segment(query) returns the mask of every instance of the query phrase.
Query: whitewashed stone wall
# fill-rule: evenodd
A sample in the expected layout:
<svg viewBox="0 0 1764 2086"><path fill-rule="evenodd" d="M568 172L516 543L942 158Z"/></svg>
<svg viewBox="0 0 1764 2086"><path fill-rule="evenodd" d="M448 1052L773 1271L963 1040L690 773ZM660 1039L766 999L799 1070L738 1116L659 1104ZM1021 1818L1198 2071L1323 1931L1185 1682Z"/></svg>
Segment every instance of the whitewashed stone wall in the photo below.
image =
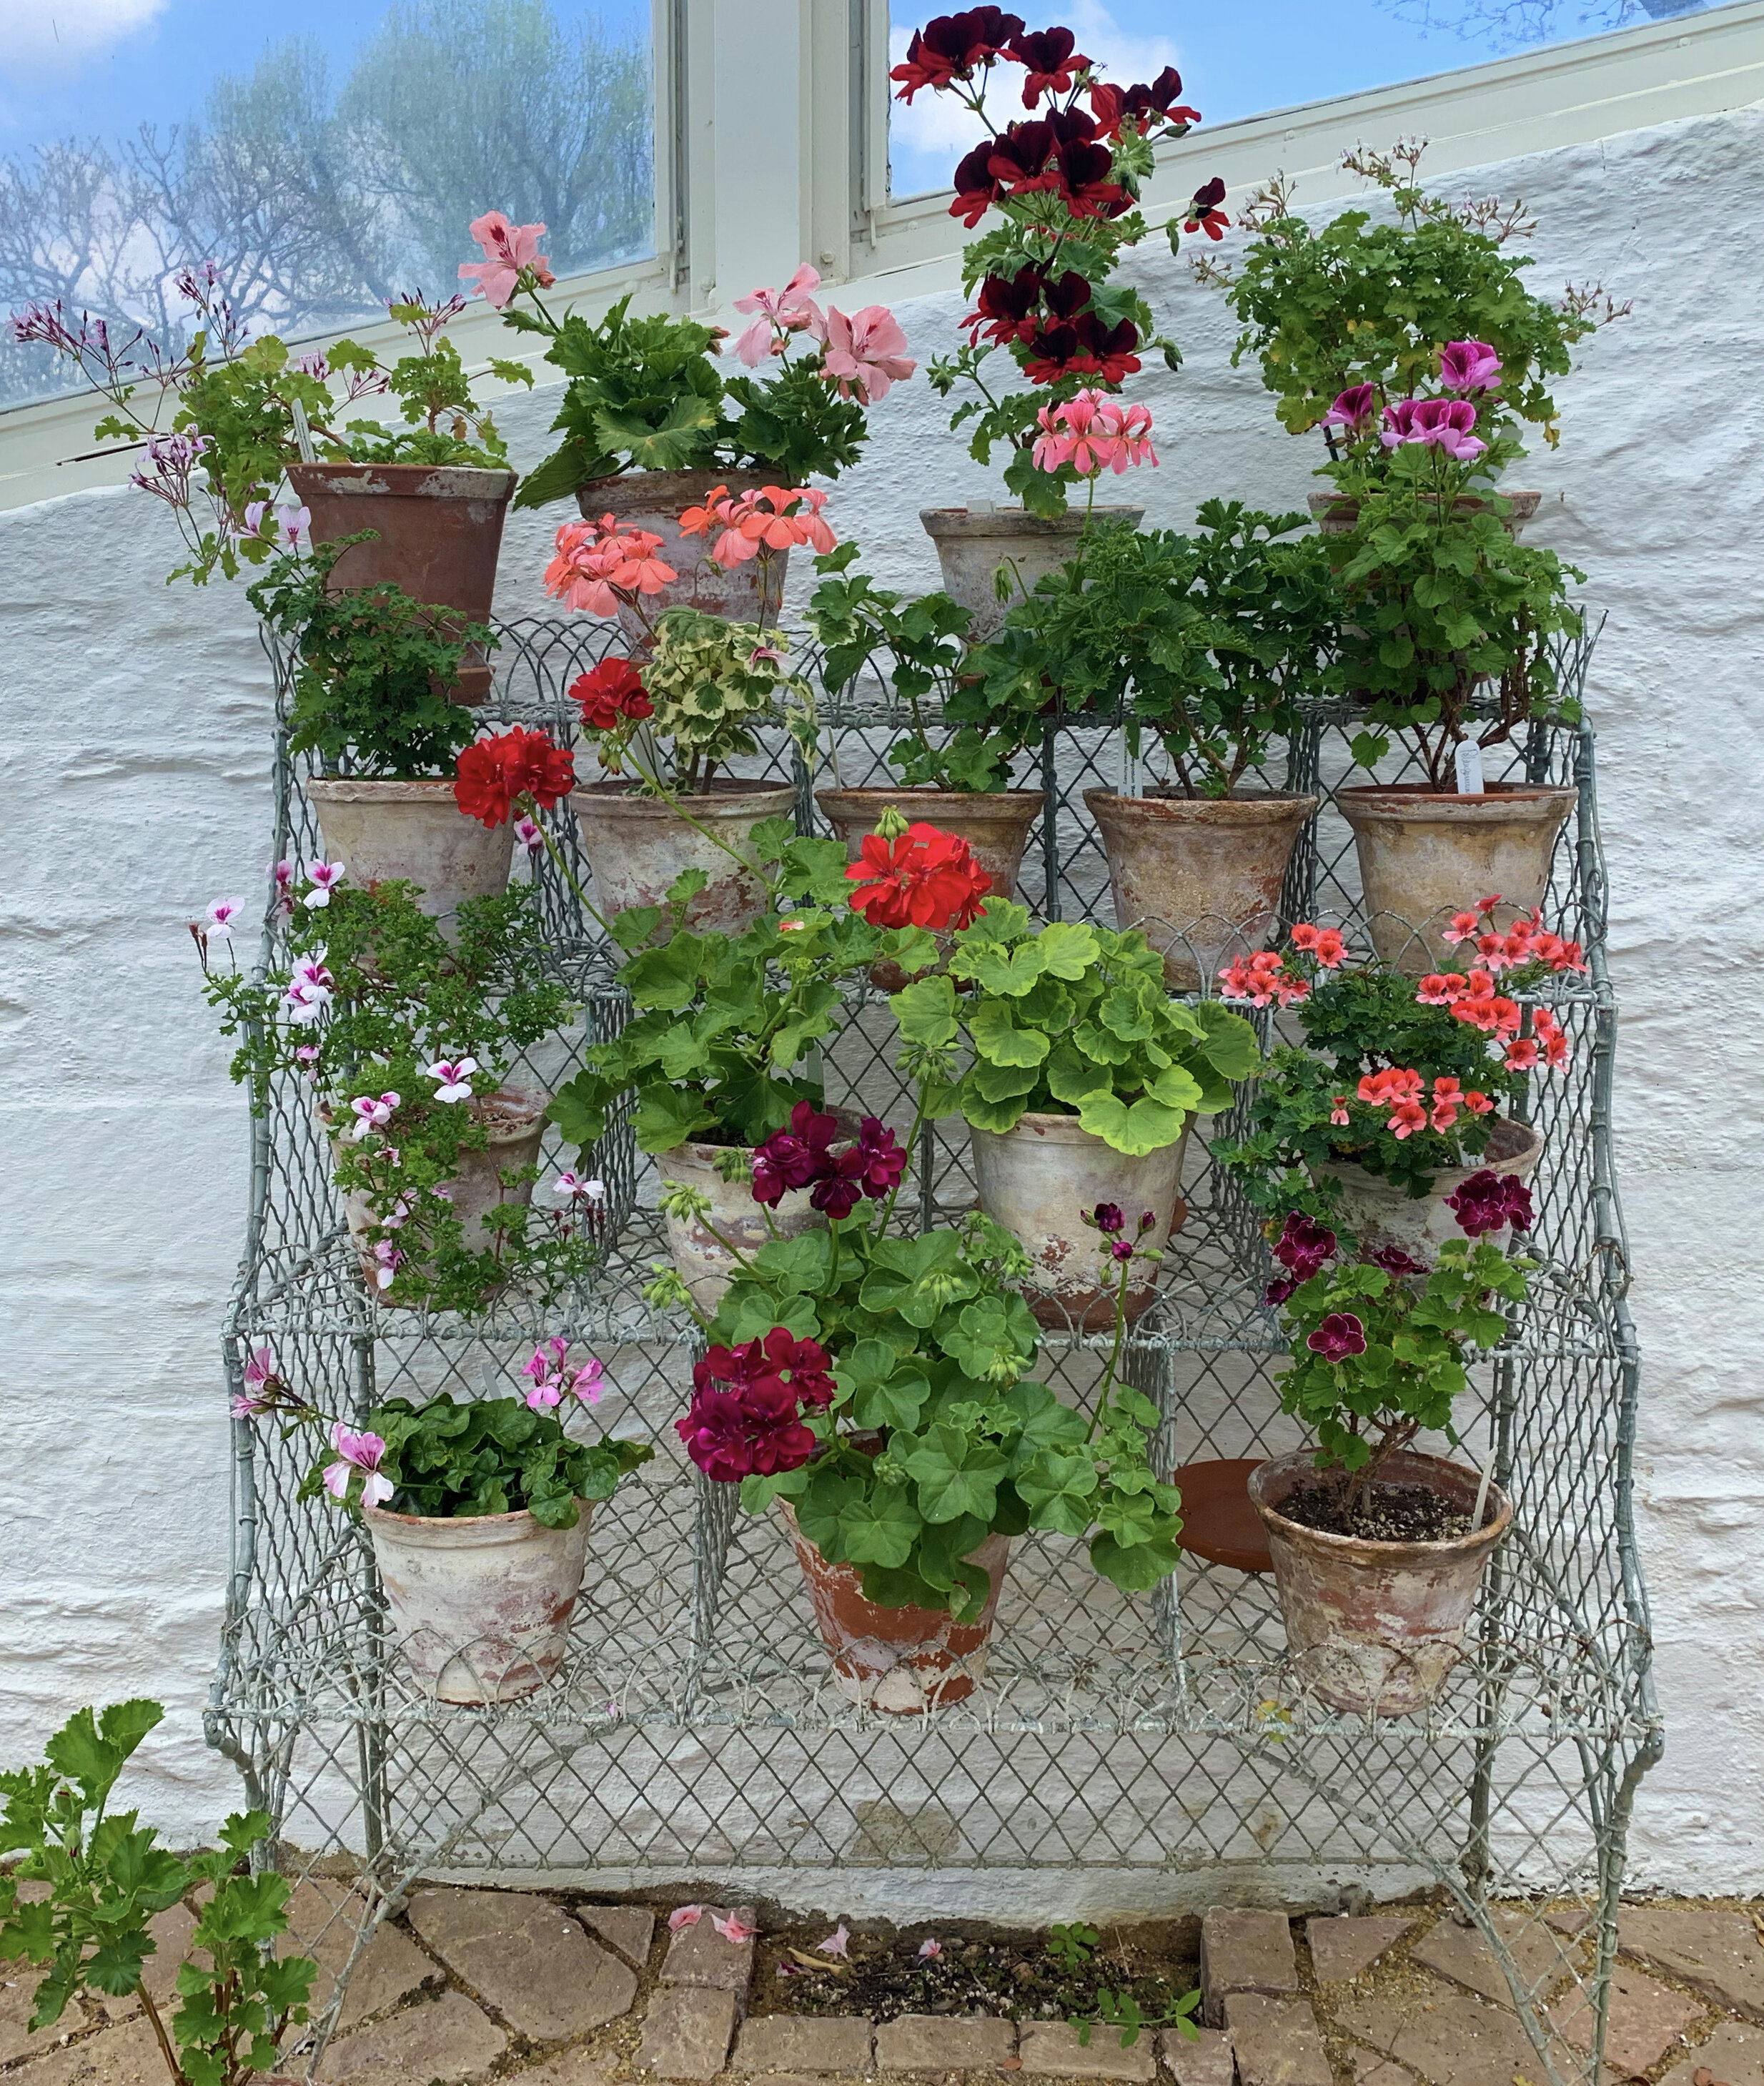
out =
<svg viewBox="0 0 1764 2086"><path fill-rule="evenodd" d="M164 588L173 533L147 500L121 491L81 494L0 517L0 1763L16 1760L77 1703L151 1692L172 1711L147 1748L151 1810L185 1840L210 1830L236 1786L199 1732L221 1608L228 1451L216 1349L244 1210L245 1113L202 1002L184 924L210 896L255 889L269 828L267 676L240 594ZM1764 618L1764 432L1755 369L1764 317L1755 206L1764 114L1754 109L1491 167L1452 186L1523 193L1541 219L1537 282L1600 276L1637 313L1586 346L1583 370L1562 387L1564 444L1525 467L1548 496L1534 535L1587 568L1590 596L1609 611L1593 686L1613 896L1611 963L1624 1007L1617 1126L1645 1365L1638 1505L1670 1733L1667 1757L1641 1790L1631 1870L1638 1886L1722 1893L1764 1890L1764 1322L1753 1233L1764 1197L1764 712L1757 690ZM1253 368L1231 369L1228 314L1164 254L1139 263L1144 287L1188 349L1186 369L1135 385L1154 404L1162 468L1134 480L1156 523L1183 523L1209 494L1299 505L1313 457L1277 430ZM926 585L936 571L916 509L997 492L943 432L939 403L917 382L887 400L866 462L838 487L830 514L886 579ZM553 518L521 517L504 552L504 612L539 607L537 577ZM952 292L899 308L920 357L948 346L960 307ZM544 394L512 414L521 462L543 453Z"/></svg>

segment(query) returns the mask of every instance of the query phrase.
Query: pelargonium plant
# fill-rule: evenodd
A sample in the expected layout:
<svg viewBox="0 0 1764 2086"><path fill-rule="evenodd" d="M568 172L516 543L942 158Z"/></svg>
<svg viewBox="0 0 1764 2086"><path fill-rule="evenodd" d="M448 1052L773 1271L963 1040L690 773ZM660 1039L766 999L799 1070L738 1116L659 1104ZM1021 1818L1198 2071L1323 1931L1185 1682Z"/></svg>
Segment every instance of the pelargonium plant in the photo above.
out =
<svg viewBox="0 0 1764 2086"><path fill-rule="evenodd" d="M1289 1272L1270 1294L1291 1337L1293 1365L1277 1379L1282 1408L1314 1431L1319 1442L1318 1467L1336 1495L1340 1528L1353 1533L1369 1496L1394 1454L1409 1447L1422 1429L1451 1431L1453 1403L1467 1386L1466 1362L1477 1351L1494 1347L1509 1330L1501 1305L1522 1305L1536 1262L1507 1256L1486 1236L1447 1241L1430 1269L1392 1249L1355 1254L1331 1230L1295 1212L1288 1215L1274 1250ZM1486 1173L1474 1177L1511 1207L1515 1188L1528 1216L1528 1199L1522 1186Z"/></svg>
<svg viewBox="0 0 1764 2086"><path fill-rule="evenodd" d="M1175 1567L1174 1494L1153 1476L1147 1454L1157 1409L1109 1372L1090 1418L1026 1376L1038 1352L1034 1319L1012 1285L1029 1273L1022 1248L992 1220L973 1211L957 1227L902 1237L889 1228L919 1122L903 1140L873 1118L847 1143L835 1118L805 1109L751 1155L754 1199L767 1208L789 1187L809 1187L828 1226L769 1241L750 1256L725 1240L737 1271L706 1333L709 1347L695 1369L693 1399L676 1428L691 1458L714 1480L740 1483L742 1507L758 1513L780 1498L822 1557L856 1571L866 1597L882 1606L946 1609L964 1621L978 1617L988 1593L988 1573L971 1557L988 1535L1044 1528L1084 1539L1098 1573L1129 1590L1150 1587ZM675 1186L663 1207L709 1228L708 1198ZM648 1292L652 1301L690 1304L683 1284L664 1271Z"/></svg>
<svg viewBox="0 0 1764 2086"><path fill-rule="evenodd" d="M848 314L814 301L820 275L805 262L781 288L757 287L733 304L750 321L733 342L733 356L753 375L725 377L713 361L727 338L723 329L661 315L631 318L627 296L594 326L573 312L555 316L541 294L555 283L540 245L544 224L515 225L499 211L486 212L469 227L484 258L459 270L513 329L550 338L546 356L569 379L554 428L564 440L524 481L516 504L538 507L624 470L774 470L793 485L851 468L867 438L867 411L916 369L897 320L880 304Z"/></svg>
<svg viewBox="0 0 1764 2086"><path fill-rule="evenodd" d="M1456 915L1445 934L1468 952L1465 970L1413 977L1377 960L1354 963L1338 930L1302 923L1292 929L1286 951L1265 950L1235 960L1218 973L1222 998L1255 1008L1294 1009L1306 1044L1272 1050L1251 1101L1251 1134L1214 1154L1239 1173L1249 1199L1265 1211L1297 1209L1324 1218L1331 1207L1325 1165L1350 1162L1424 1197L1440 1170L1461 1169L1483 1155L1494 1126L1527 1094L1531 1074L1558 1069L1569 1060L1568 1037L1547 1005L1521 1003L1550 977L1585 970L1579 945L1545 930L1536 912L1501 930L1492 922L1501 900L1492 895Z"/></svg>
<svg viewBox="0 0 1764 2086"><path fill-rule="evenodd" d="M1181 78L1169 67L1154 83L1124 88L1103 82L1068 28L1027 31L1022 17L989 5L934 18L912 35L905 59L891 74L903 102L925 89L947 96L977 116L988 134L957 164L951 213L971 230L992 212L996 226L963 250L963 285L976 303L964 321L968 345L928 367L932 385L946 396L963 384L979 393L955 409L952 428L974 423L971 453L984 464L1000 442L1009 449L1004 483L1033 513L1058 514L1081 475L1071 455L1038 465L1035 447L1049 434L1042 414L1084 391L1115 391L1156 350L1175 368L1180 359L1137 291L1112 280L1121 252L1143 239L1149 228L1137 204L1160 142L1184 136L1199 114L1180 103ZM1217 238L1224 228L1222 182L1212 181L1191 202L1184 228ZM1004 84L1020 90L1024 117L995 121L988 99ZM1167 228L1174 251L1180 239L1174 218Z"/></svg>
<svg viewBox="0 0 1764 2086"><path fill-rule="evenodd" d="M457 909L450 937L419 906L411 886L390 881L355 889L344 862L318 863L304 877L277 877L290 909L284 955L266 973L210 962L219 943L231 947L231 905L193 928L223 1032L238 1039L232 1076L249 1086L254 1112L266 1109L275 1086L296 1081L325 1122L337 1188L365 1214L358 1243L372 1292L385 1302L477 1312L508 1281L520 1279L549 1298L579 1278L599 1256L594 1197L567 1195L558 1209L534 1211L516 1192L537 1177L537 1168L500 1175L504 1199L485 1217L492 1243L473 1250L449 1197L465 1155L486 1148L502 1091L521 1054L567 1026L574 1009L554 973L534 884L517 883L500 896L468 900Z"/></svg>

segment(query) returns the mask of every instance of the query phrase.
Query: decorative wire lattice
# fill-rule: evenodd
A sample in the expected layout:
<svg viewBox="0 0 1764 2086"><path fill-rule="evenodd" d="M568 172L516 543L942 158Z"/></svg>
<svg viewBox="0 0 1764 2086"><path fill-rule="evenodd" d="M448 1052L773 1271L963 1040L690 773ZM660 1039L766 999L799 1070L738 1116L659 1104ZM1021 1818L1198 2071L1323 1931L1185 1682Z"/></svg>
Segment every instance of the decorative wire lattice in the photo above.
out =
<svg viewBox="0 0 1764 2086"><path fill-rule="evenodd" d="M1532 1119L1545 1135L1532 1245L1546 1263L1504 1347L1475 1371L1460 1433L1515 1504L1514 1531L1495 1556L1464 1659L1424 1717L1345 1716L1308 1692L1288 1652L1271 1579L1191 1559L1154 1594L1124 1596L1093 1574L1080 1544L1035 1532L1014 1542L990 1653L967 1700L905 1718L848 1701L835 1688L785 1532L692 1471L671 1426L683 1407L696 1328L642 1301L649 1263L664 1257L655 1169L617 1121L589 1164L609 1186L601 1258L591 1278L548 1310L512 1292L474 1319L380 1306L360 1279L309 1091L290 1081L253 1122L248 1253L223 1343L231 1390L251 1348L268 1343L281 1374L321 1408L356 1416L384 1397L507 1394L537 1337L565 1331L604 1362L600 1424L655 1445L656 1459L594 1512L587 1576L562 1670L534 1695L488 1708L442 1705L422 1690L388 1626L369 1544L352 1520L295 1494L315 1445L235 1422L233 1572L208 1730L278 1822L274 1859L299 1880L291 1939L324 1962L314 2058L372 1928L418 1875L627 1885L661 1875L788 1875L869 1869L1150 1871L1201 1904L1231 1895L1246 1865L1307 1890L1320 1873L1388 1895L1438 1884L1482 1927L1556 2086L1596 2076L1596 2059L1545 2033L1543 2003L1571 1975L1603 2016L1633 1789L1661 1745L1629 1494L1638 1372L1609 1129L1614 1027L1590 730L1536 726L1490 774L1575 788L1544 906L1547 922L1587 947L1590 971L1540 988L1574 1046L1570 1071L1532 1082ZM1273 1385L1286 1349L1260 1293L1271 1266L1254 1217L1194 1136L1157 1301L1129 1332L1124 1373L1159 1406L1159 1466L1279 1454L1303 1444ZM1137 790L1157 781L1156 751L1134 760L1119 719L1056 719L1022 784L1044 790L1018 892L1039 918L1116 920L1086 788ZM1282 894L1282 920L1333 921L1364 947L1356 856L1333 794L1354 773L1346 710L1317 707L1269 780L1320 798ZM522 1066L523 1083L550 1088L628 1012L611 954L542 855L533 866L556 964L583 1009L576 1028ZM737 771L795 782L802 830L821 829L814 782L881 785L903 714L881 679L822 694L828 772L811 779L783 738ZM488 717L574 733L567 684L617 639L575 622L507 625ZM885 998L863 987L821 1054L829 1100L909 1123ZM1522 1972L1486 1905L1511 1893L1591 1897L1597 1919L1543 1977ZM946 1221L975 1199L965 1130L958 1118L923 1133L903 1209L916 1225ZM1106 1339L1050 1333L1037 1373L1080 1408L1093 1398ZM295 766L278 743L276 854L310 862L321 845ZM1221 923L1133 923L1184 943L1204 977L1249 943ZM550 829L586 883L572 819L560 809ZM1559 661L1569 690L1583 692L1590 641ZM283 923L266 913L264 961L278 960ZM1404 780L1413 764L1393 755L1376 779Z"/></svg>

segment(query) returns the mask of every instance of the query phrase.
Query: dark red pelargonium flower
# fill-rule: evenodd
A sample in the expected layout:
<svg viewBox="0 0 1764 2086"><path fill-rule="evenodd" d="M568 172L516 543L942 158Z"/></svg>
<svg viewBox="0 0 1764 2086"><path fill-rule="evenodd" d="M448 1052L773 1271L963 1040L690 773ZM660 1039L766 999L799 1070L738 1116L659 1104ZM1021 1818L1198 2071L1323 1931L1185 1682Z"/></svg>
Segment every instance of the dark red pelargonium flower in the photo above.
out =
<svg viewBox="0 0 1764 2086"><path fill-rule="evenodd" d="M993 140L986 139L970 150L958 163L952 179L956 194L948 213L960 219L967 228L973 229L1001 192L1001 184L990 169L994 148Z"/></svg>
<svg viewBox="0 0 1764 2086"><path fill-rule="evenodd" d="M1367 1345L1364 1327L1358 1318L1350 1312L1335 1312L1327 1314L1318 1326L1307 1338L1307 1347L1333 1364L1366 1352Z"/></svg>
<svg viewBox="0 0 1764 2086"><path fill-rule="evenodd" d="M1201 118L1198 111L1178 104L1182 90L1181 77L1174 67L1166 66L1150 85L1137 83L1125 88L1100 82L1093 83L1089 91L1091 111L1104 134L1114 138L1129 125L1142 134L1154 124L1167 123L1175 127L1178 135Z"/></svg>
<svg viewBox="0 0 1764 2086"><path fill-rule="evenodd" d="M1096 1205L1092 1213L1092 1220L1099 1232L1107 1236L1117 1235L1124 1230L1125 1220L1121 1207L1111 1203Z"/></svg>
<svg viewBox="0 0 1764 2086"><path fill-rule="evenodd" d="M557 746L543 730L528 731L517 726L499 734L478 740L462 749L457 757L454 786L455 801L462 813L491 828L507 823L516 807L529 798L541 809L551 809L576 786L572 754Z"/></svg>
<svg viewBox="0 0 1764 2086"><path fill-rule="evenodd" d="M1029 343L1024 372L1032 382L1052 383L1069 374L1095 374L1105 383L1116 384L1141 368L1141 360L1133 351L1138 346L1137 331L1133 322L1124 319L1112 329L1103 326L1094 313L1086 310L1073 320L1041 328Z"/></svg>
<svg viewBox="0 0 1764 2086"><path fill-rule="evenodd" d="M733 1483L751 1475L773 1475L798 1468L813 1455L818 1443L813 1432L801 1421L796 1396L780 1381L750 1386L739 1393L710 1387L695 1391L687 1414L676 1423L676 1431L694 1463L713 1479Z"/></svg>
<svg viewBox="0 0 1764 2086"><path fill-rule="evenodd" d="M1534 1205L1528 1187L1520 1180L1485 1169L1471 1176L1445 1199L1460 1228L1473 1239L1511 1226L1517 1230L1529 1230L1534 1220Z"/></svg>
<svg viewBox="0 0 1764 2086"><path fill-rule="evenodd" d="M1023 31L1023 19L995 6L983 6L932 19L911 37L905 62L892 69L890 79L901 83L896 96L910 104L915 93L923 87L941 88L970 75L976 66L1000 55L1009 43Z"/></svg>
<svg viewBox="0 0 1764 2086"><path fill-rule="evenodd" d="M862 1118L857 1142L836 1157L836 1177L817 1186L810 1203L836 1217L844 1217L857 1199L878 1199L891 1193L904 1172L908 1156L891 1130L873 1116Z"/></svg>
<svg viewBox="0 0 1764 2086"><path fill-rule="evenodd" d="M584 727L597 731L612 730L627 721L643 721L653 714L653 706L645 693L639 669L631 659L610 655L571 684L568 693L579 706Z"/></svg>
<svg viewBox="0 0 1764 2086"><path fill-rule="evenodd" d="M967 841L920 821L892 841L873 832L863 838L860 860L847 866L846 878L861 887L851 893L848 904L873 926L887 929L917 926L937 932L966 927L980 916L984 896L992 889L991 879L974 860Z"/></svg>
<svg viewBox="0 0 1764 2086"><path fill-rule="evenodd" d="M1226 185L1222 178L1215 177L1195 193L1183 229L1190 234L1203 230L1210 240L1221 240L1231 220L1218 207L1226 195Z"/></svg>
<svg viewBox="0 0 1764 2086"><path fill-rule="evenodd" d="M988 340L998 343L1031 337L1039 321L1035 316L1046 280L1039 268L1024 267L1010 279L988 275L979 286L976 309L960 321L976 338L982 329ZM1087 298L1089 285L1083 284Z"/></svg>
<svg viewBox="0 0 1764 2086"><path fill-rule="evenodd" d="M818 1113L805 1100L793 1105L789 1129L776 1133L754 1149L753 1198L768 1206L776 1206L785 1192L805 1187L828 1177L833 1168L829 1148L840 1132L835 1117Z"/></svg>
<svg viewBox="0 0 1764 2086"><path fill-rule="evenodd" d="M1003 55L1026 66L1027 74L1022 92L1023 106L1031 109L1044 93L1063 95L1070 92L1076 74L1089 69L1091 61L1075 49L1076 36L1069 28L1056 27L1044 30L1018 33Z"/></svg>
<svg viewBox="0 0 1764 2086"><path fill-rule="evenodd" d="M1427 1273L1427 1266L1395 1246L1387 1246L1373 1250L1364 1257L1371 1263L1392 1275L1415 1275Z"/></svg>
<svg viewBox="0 0 1764 2086"><path fill-rule="evenodd" d="M1314 1275L1337 1250L1337 1234L1295 1211L1286 1215L1281 1236L1273 1247L1273 1257L1302 1282Z"/></svg>

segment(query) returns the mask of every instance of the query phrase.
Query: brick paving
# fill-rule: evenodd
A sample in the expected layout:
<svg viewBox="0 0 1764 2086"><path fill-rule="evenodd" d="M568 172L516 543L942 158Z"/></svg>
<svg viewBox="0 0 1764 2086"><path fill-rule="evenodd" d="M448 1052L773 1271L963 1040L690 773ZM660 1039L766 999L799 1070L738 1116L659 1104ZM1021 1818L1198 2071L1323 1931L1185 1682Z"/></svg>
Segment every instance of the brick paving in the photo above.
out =
<svg viewBox="0 0 1764 2086"><path fill-rule="evenodd" d="M1201 1923L1210 2024L1192 2042L1171 2029L1145 2033L1128 2049L1105 2027L1082 2042L1071 2025L976 2017L912 2016L876 2026L858 2017L745 2016L754 1945L717 1934L713 1917L754 1923L751 1908L706 1908L699 1923L669 1933L646 1905L580 1905L538 1892L433 1888L414 1891L401 1921L381 1926L362 1955L319 2075L325 2086L629 2086L671 2080L794 2086L934 2080L944 2086L1014 2086L1014 2079L1112 2082L1117 2086L1531 2086L1541 2072L1499 1966L1477 1931L1426 1904L1354 1918L1216 1909ZM1764 1921L1741 1904L1668 1901L1623 1908L1602 2086L1764 2086ZM165 2086L161 2058L136 2001L78 2003L45 2035L27 2032L34 1979L22 1965L0 1965L0 2086ZM1583 1986L1594 1964L1585 1908L1507 1906L1494 1918L1539 2012L1559 2036L1558 2067L1580 2063L1592 2025ZM308 1883L295 1895L295 1926L329 1973L349 1956L359 1905L343 1883ZM168 1993L191 1917L177 1907L155 1922L162 1952L150 1963L149 1990Z"/></svg>

